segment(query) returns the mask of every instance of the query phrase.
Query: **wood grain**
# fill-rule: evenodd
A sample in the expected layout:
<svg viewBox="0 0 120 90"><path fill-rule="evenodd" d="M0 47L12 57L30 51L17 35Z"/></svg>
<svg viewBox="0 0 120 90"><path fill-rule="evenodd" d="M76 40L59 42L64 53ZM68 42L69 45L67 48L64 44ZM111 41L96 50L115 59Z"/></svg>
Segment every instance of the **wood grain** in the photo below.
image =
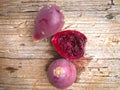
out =
<svg viewBox="0 0 120 90"><path fill-rule="evenodd" d="M55 59L60 57L53 48L51 44L51 38L44 39L39 42L33 42L31 37L34 29L34 19L37 13L41 7L45 4L57 4L61 9L65 16L65 24L64 28L70 29L77 30L83 33L88 37L88 41L86 47L85 57L91 57L92 59L87 65L83 65L84 71L77 76L77 80L72 86L64 90L120 90L120 0L0 0L0 90L59 90L52 86L49 82L46 75L46 69L49 64Z"/></svg>

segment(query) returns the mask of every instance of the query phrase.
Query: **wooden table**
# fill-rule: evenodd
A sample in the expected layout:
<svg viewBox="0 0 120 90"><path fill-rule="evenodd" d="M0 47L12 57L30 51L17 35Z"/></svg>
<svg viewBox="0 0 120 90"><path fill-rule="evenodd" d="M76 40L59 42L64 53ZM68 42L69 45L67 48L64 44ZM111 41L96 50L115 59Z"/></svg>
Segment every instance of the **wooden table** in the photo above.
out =
<svg viewBox="0 0 120 90"><path fill-rule="evenodd" d="M67 27L67 29L75 29L83 33L88 37L88 41L86 47L85 57L92 57L91 61L88 63L83 65L84 71L77 76L77 80L72 86L64 90L120 90L120 0L64 0L0 0L0 90L58 90L50 84L47 78L46 73L46 69L51 62L55 59L60 57L53 48L51 44L50 38L44 39L39 42L34 42L31 38L32 33L34 29L34 19L36 16L36 14L43 4L52 4L54 3L60 6L61 9L65 16L65 24L64 28Z"/></svg>

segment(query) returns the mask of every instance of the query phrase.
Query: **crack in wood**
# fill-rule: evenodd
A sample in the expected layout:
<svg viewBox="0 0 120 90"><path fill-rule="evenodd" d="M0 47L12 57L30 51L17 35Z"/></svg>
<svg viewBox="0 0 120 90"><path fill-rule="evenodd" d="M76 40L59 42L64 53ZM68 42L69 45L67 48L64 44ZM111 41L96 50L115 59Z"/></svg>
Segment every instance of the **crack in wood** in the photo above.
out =
<svg viewBox="0 0 120 90"><path fill-rule="evenodd" d="M39 11L31 10L26 11L28 10L24 11L25 12L31 13L36 12L37 12Z"/></svg>
<svg viewBox="0 0 120 90"><path fill-rule="evenodd" d="M112 13L109 14L105 16L107 19L113 19L114 17Z"/></svg>
<svg viewBox="0 0 120 90"><path fill-rule="evenodd" d="M78 22L76 22L78 18L77 18L73 21L75 22L73 22L69 25L63 28L63 30L70 28L71 26L76 24ZM82 15L82 13L77 16L79 17L83 16Z"/></svg>
<svg viewBox="0 0 120 90"><path fill-rule="evenodd" d="M106 11L112 8L112 5L110 4L107 5L110 6L102 9L97 9L97 11Z"/></svg>
<svg viewBox="0 0 120 90"><path fill-rule="evenodd" d="M112 5L115 5L113 0L111 0L111 2L106 5L110 6L106 8L101 10L97 9L97 11L106 11L112 8Z"/></svg>
<svg viewBox="0 0 120 90"><path fill-rule="evenodd" d="M19 69L12 67L6 67L5 69L9 71L11 73L13 73L17 70Z"/></svg>
<svg viewBox="0 0 120 90"><path fill-rule="evenodd" d="M115 5L113 0L111 0L111 5Z"/></svg>
<svg viewBox="0 0 120 90"><path fill-rule="evenodd" d="M0 16L5 16L5 15L0 13Z"/></svg>

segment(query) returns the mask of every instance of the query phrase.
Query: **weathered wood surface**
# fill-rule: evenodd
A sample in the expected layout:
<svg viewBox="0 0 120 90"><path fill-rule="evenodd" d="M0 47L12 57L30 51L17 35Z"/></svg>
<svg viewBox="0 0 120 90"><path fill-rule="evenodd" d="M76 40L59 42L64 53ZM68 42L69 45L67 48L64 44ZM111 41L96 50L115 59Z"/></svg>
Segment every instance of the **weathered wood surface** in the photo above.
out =
<svg viewBox="0 0 120 90"><path fill-rule="evenodd" d="M34 29L34 19L38 10L40 9L43 4L55 3L60 6L65 16L65 22L66 20L65 27L72 25L66 29L76 29L82 32L88 37L88 41L86 46L86 50L85 57L92 57L92 60L86 65L84 65L85 69L78 77L78 80L70 87L65 90L120 90L120 0L0 0L0 90L58 90L49 83L46 74L46 66L56 58L60 57L55 51L50 42L50 38L41 40L40 42L33 42L31 38L31 34Z"/></svg>

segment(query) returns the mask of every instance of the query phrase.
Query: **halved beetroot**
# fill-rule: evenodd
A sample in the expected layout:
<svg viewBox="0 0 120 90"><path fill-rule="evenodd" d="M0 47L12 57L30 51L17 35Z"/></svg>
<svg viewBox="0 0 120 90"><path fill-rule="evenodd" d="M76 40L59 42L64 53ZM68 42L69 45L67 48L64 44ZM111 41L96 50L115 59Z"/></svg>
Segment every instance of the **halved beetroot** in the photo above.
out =
<svg viewBox="0 0 120 90"><path fill-rule="evenodd" d="M39 40L41 39L46 38L55 34L61 30L64 24L64 17L63 15L60 11L59 7L55 5L45 5L38 13L36 18L35 21L35 29L32 37L33 37L34 40Z"/></svg>
<svg viewBox="0 0 120 90"><path fill-rule="evenodd" d="M67 31L58 32L57 35L56 33L52 39L52 43L54 47L59 54L65 58L72 59L77 59L83 56L84 54L84 49L87 39L85 35L78 31L72 30L65 30Z"/></svg>

